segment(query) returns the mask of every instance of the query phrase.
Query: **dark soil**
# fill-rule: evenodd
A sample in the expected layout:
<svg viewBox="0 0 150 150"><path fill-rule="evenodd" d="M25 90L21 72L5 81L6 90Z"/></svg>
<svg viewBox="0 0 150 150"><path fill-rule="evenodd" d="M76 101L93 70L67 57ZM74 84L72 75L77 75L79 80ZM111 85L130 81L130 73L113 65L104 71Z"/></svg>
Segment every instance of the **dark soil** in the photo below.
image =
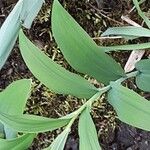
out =
<svg viewBox="0 0 150 150"><path fill-rule="evenodd" d="M32 92L31 98L28 100L27 105L25 112L29 113L53 118L62 116L67 114L75 110L82 105L82 101L74 97L61 95L54 93L50 92L47 88L39 83L33 76L25 65L21 56L18 48L18 44L16 44L8 60L3 68L0 72L0 88L3 89L13 81L24 78L32 78L34 90ZM104 150L150 150L150 132L144 131L127 125L115 119L116 115L112 108L104 98L95 104L92 112L94 121L96 125L100 142ZM131 0L99 0L99 9L95 0L90 1L86 0L77 1L79 0L61 0L61 2L64 6L69 12L85 30L89 33L92 38L98 38L102 32L106 29L111 26L121 26L127 24L120 19L122 14L127 14L132 7L133 6ZM64 59L53 38L49 31L51 22L50 20L51 0L47 0L38 16L34 22L31 29L26 32L29 38L40 47L42 47L45 53L50 57L55 57L55 61L71 71L73 71ZM35 150L39 150L49 145L52 141L62 130L58 130L56 131L39 134L37 138L32 145L30 149ZM0 25L1 25L15 4L16 0L0 0ZM77 123L75 123L66 145L66 150L78 150L78 144ZM111 54L116 60L120 62L123 67L128 58L129 54L128 52L118 53L120 52L116 52ZM114 45L120 43L126 43L122 40L96 40L97 44L102 45ZM130 88L132 88L140 93L134 84L134 81L131 80L126 83ZM140 23L141 21L135 12L129 15L132 19ZM147 1L142 6L145 11L149 10L147 7L149 2L149 1ZM145 93L144 95L146 98L150 98L149 93Z"/></svg>

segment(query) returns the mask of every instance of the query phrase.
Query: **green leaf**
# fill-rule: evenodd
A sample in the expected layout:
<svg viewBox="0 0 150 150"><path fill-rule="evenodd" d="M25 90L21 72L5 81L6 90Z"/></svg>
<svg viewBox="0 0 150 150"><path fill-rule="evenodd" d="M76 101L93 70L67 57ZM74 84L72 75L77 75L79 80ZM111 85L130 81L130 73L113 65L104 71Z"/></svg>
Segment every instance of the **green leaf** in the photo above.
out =
<svg viewBox="0 0 150 150"><path fill-rule="evenodd" d="M13 10L9 15L5 21L0 29L0 46L1 44L0 53L0 69L2 68L8 57L12 49L13 48L17 38L20 27L21 26L20 21L20 14L22 6L22 2L20 0L16 5Z"/></svg>
<svg viewBox="0 0 150 150"><path fill-rule="evenodd" d="M64 150L65 145L68 135L70 131L70 130L67 129L69 128L66 129L59 135L57 137L48 148L44 149L45 150Z"/></svg>
<svg viewBox="0 0 150 150"><path fill-rule="evenodd" d="M72 73L64 69L64 68L57 64L53 61L27 39L21 30L20 34L19 39L21 53L25 62L35 77L39 80L46 86L51 90L52 90L55 92L62 94L69 94L82 98L89 98L97 92L97 89L91 84L86 80L78 75Z"/></svg>
<svg viewBox="0 0 150 150"><path fill-rule="evenodd" d="M135 66L138 71L140 72L136 77L136 83L139 88L145 91L150 92L150 59L144 59L146 60L142 60L138 62L137 62Z"/></svg>
<svg viewBox="0 0 150 150"><path fill-rule="evenodd" d="M142 12L140 8L139 3L137 0L133 0L133 2L138 12L138 13L141 17L141 19L142 17L144 21L149 28L150 28L150 22L149 18L145 16L144 12Z"/></svg>
<svg viewBox="0 0 150 150"><path fill-rule="evenodd" d="M61 119L63 118L55 119L48 118L32 115L18 115L20 116L15 115L11 115L1 112L0 113L0 121L5 124L6 124L10 127L19 132L28 133L37 133L42 132L51 131L64 126L69 123L70 119Z"/></svg>
<svg viewBox="0 0 150 150"><path fill-rule="evenodd" d="M99 50L103 50L102 49L106 52L113 51L122 51L131 50L129 51L134 50L149 49L150 47L150 42L146 42L148 43L137 44L123 45L113 46L99 47Z"/></svg>
<svg viewBox="0 0 150 150"><path fill-rule="evenodd" d="M142 27L127 26L123 27L115 27L107 29L102 35L103 36L117 35L118 36L133 36L138 38L139 37L150 37L150 30Z"/></svg>
<svg viewBox="0 0 150 150"><path fill-rule="evenodd" d="M24 80L19 80L15 82L14 82L7 87L4 91L0 93L0 111L4 113L6 113L12 115L18 115L23 114L24 108L27 100L30 94L31 88L31 80L23 79ZM11 139L10 138L16 137L17 133L17 132L13 130L5 125L4 124L5 135L7 139Z"/></svg>
<svg viewBox="0 0 150 150"><path fill-rule="evenodd" d="M3 150L24 150L28 148L31 144L35 136L35 134L26 134L21 136L17 138L15 138L10 140L0 139L0 149Z"/></svg>
<svg viewBox="0 0 150 150"><path fill-rule="evenodd" d="M5 139L11 139L17 137L17 133L18 134L16 130L13 129L5 124L4 127L4 129L5 133L4 131L5 135Z"/></svg>
<svg viewBox="0 0 150 150"><path fill-rule="evenodd" d="M80 146L80 150L101 150L101 147L100 147L97 135L96 129L92 119L88 108L87 108L81 113L79 121L79 136Z"/></svg>
<svg viewBox="0 0 150 150"><path fill-rule="evenodd" d="M89 75L95 78L99 81L105 84L109 84L109 81L115 80L125 75L123 70L111 57L106 54L105 54L103 50L99 50L99 48L96 44L89 36L81 27L65 10L60 4L58 0L54 0L54 2L52 12L52 28L53 34L57 43L60 48L66 59L73 68L82 73L88 74Z"/></svg>
<svg viewBox="0 0 150 150"><path fill-rule="evenodd" d="M1 47L0 52L0 69L2 68L6 61L8 57L16 42L21 26L22 25L27 28L30 28L33 21L39 11L42 6L43 2L43 0L32 0L32 3L31 0L19 0L16 5L7 18L0 29L0 43Z"/></svg>
<svg viewBox="0 0 150 150"><path fill-rule="evenodd" d="M150 131L150 102L145 99L133 91L118 84L114 82L112 82L111 85L112 89L108 92L108 100L109 102L114 108L115 109L120 120L128 124L138 128Z"/></svg>
<svg viewBox="0 0 150 150"><path fill-rule="evenodd" d="M27 0L23 1L23 3L21 15L21 19L23 22L23 24L22 24L24 27L29 29L31 26L33 21L37 15L42 6L44 2L44 0Z"/></svg>
<svg viewBox="0 0 150 150"><path fill-rule="evenodd" d="M5 137L5 132L4 134L5 130L4 132L4 126L0 121L0 140L1 138L4 139Z"/></svg>
<svg viewBox="0 0 150 150"><path fill-rule="evenodd" d="M24 109L28 98L30 96L31 88L31 80L25 79L21 79L23 80L19 80L14 82L7 87L4 91L0 93L0 111L4 113L6 113L12 115L18 115L23 114Z"/></svg>

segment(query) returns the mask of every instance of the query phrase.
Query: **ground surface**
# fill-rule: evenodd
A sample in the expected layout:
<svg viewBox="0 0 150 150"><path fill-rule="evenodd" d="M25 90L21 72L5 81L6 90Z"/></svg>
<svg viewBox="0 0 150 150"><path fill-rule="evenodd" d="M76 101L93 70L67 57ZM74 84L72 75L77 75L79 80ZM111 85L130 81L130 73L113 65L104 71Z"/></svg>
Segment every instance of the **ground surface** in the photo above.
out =
<svg viewBox="0 0 150 150"><path fill-rule="evenodd" d="M25 112L54 118L59 117L73 111L82 105L82 101L77 99L74 97L61 95L50 92L47 88L40 84L33 76L27 68L22 59L18 48L18 44L16 44L11 55L3 68L0 72L0 86L1 90L3 89L13 81L18 79L27 78L33 78L33 83L34 89L32 92L31 98L29 100ZM114 45L120 43L126 43L122 40L98 40L98 38L102 32L106 29L111 26L121 26L127 24L120 19L122 14L127 14L132 7L133 6L130 0L103 0L103 4L98 8L94 0L80 0L82 1L74 0L61 0L61 2L64 6L69 12L79 23L95 40L99 45ZM100 142L104 150L150 150L150 132L143 131L136 128L131 127L115 119L115 113L112 108L105 99L101 99L96 103L94 105L93 118L96 125ZM47 0L40 13L33 24L32 29L26 32L29 38L40 47L42 47L45 53L50 57L55 58L55 61L63 66L69 70L73 71L64 59L55 42L52 36L50 24L51 0ZM38 135L30 149L35 150L40 150L50 144L53 139L60 133L60 129L56 131L40 134ZM6 1L4 0L0 0L0 25L1 25L13 7L17 0ZM66 146L65 150L78 150L78 143L77 124L75 124L69 137ZM128 51L123 53L113 53L111 54L123 67L127 60L129 55ZM125 84L139 93L140 92L134 84L134 81L130 80ZM141 24L141 20L137 16L135 12L134 12L129 15L131 18ZM146 1L142 6L145 11L147 11L149 6L149 1ZM150 97L149 93L141 94L149 99Z"/></svg>

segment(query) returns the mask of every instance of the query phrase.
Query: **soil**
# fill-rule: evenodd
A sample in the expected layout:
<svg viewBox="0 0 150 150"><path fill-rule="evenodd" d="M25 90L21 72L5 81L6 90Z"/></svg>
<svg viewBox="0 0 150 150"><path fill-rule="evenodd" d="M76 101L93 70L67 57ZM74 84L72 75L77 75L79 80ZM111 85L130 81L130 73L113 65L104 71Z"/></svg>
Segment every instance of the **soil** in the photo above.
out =
<svg viewBox="0 0 150 150"><path fill-rule="evenodd" d="M18 46L17 42L8 60L3 68L0 72L0 86L1 90L2 90L13 81L24 78L33 78L33 86L34 88L31 96L27 103L27 106L25 112L26 113L34 114L53 118L62 116L67 114L75 110L82 105L83 101L80 100L74 97L57 94L50 91L44 86L39 83L33 76L24 63L19 51ZM121 26L127 24L121 20L121 15L126 14L132 19L141 24L141 19L137 15L135 11L130 14L128 14L129 11L133 6L131 0L101 0L98 7L96 1L92 0L80 0L82 1L74 0L61 0L61 2L65 8L76 20L99 45L115 45L119 43L124 43L127 41L121 40L99 40L98 38L103 31L112 26ZM100 143L104 150L150 150L150 132L144 131L130 126L123 123L116 119L116 115L113 109L107 102L104 98L95 103L92 113L93 117L98 133ZM41 11L35 20L30 30L25 30L29 38L40 47L43 49L46 54L50 57L55 57L55 61L60 64L67 69L74 72L74 71L68 64L64 59L53 38L51 32L50 23L51 25L50 17L50 13L52 4L51 0L47 0L43 7ZM52 141L62 130L56 130L58 131L43 133L39 134L30 148L32 150L40 150L45 147L49 145ZM12 9L14 5L17 0L6 1L4 0L0 0L0 26L8 15ZM78 146L77 121L73 126L67 142L65 150L78 150ZM129 56L129 52L124 52L122 53L116 52L110 54L119 62L124 66ZM144 96L149 99L150 95L149 93L144 93L138 90L133 80L129 80L126 84L133 89ZM150 5L149 1L146 1L142 6L143 10L148 11L148 4ZM131 41L128 42L132 43Z"/></svg>

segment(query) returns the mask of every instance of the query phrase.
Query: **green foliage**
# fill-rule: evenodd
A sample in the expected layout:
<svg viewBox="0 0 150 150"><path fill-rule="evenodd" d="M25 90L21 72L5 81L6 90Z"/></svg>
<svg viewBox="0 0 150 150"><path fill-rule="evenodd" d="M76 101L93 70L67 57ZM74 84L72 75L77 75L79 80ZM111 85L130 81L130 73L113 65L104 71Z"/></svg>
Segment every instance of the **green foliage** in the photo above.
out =
<svg viewBox="0 0 150 150"><path fill-rule="evenodd" d="M139 73L136 78L136 83L139 88L145 91L150 92L150 59L144 59L146 60L142 60L137 63L136 64L136 69L139 70Z"/></svg>
<svg viewBox="0 0 150 150"><path fill-rule="evenodd" d="M119 51L117 50L122 51L124 51L129 50L127 51L131 50L130 51L134 50L145 49L149 49L150 45L150 42L146 42L148 43L137 44L139 43L136 44L124 45L110 46L111 47L107 46L102 48L101 46L100 49L102 49L106 52L113 51Z"/></svg>
<svg viewBox="0 0 150 150"><path fill-rule="evenodd" d="M39 11L42 6L43 2L43 0L19 0L14 8L5 21L0 29L0 43L1 47L0 52L0 69L2 68L6 61L8 57L16 42L17 36L18 38L19 31L22 25L23 26L28 29L30 28L33 21Z"/></svg>
<svg viewBox="0 0 150 150"><path fill-rule="evenodd" d="M138 12L139 16L141 16L141 19L142 17L144 21L148 27L149 29L150 27L150 21L148 17L146 16L145 16L144 12L141 11L139 4L140 2L137 1L139 0L133 0L133 2Z"/></svg>
<svg viewBox="0 0 150 150"><path fill-rule="evenodd" d="M42 132L51 131L61 127L64 126L70 122L70 117L63 118L57 119L51 119L37 116L33 115L29 115L23 114L23 112L27 99L30 95L31 87L31 80L23 79L25 80L20 80L13 83L9 86L2 92L0 94L0 119L1 125L0 123L1 129L1 133L2 137L0 138L10 138L8 139L0 139L0 144L2 149L15 149L13 150L25 149L30 145L35 136L36 135L32 133L37 133ZM27 133L27 134L18 137L18 132ZM12 136L15 135L15 137Z"/></svg>
<svg viewBox="0 0 150 150"><path fill-rule="evenodd" d="M10 140L0 139L0 149L3 150L24 150L28 148L32 143L33 140L35 136L35 134L27 134L23 135L17 138L11 139Z"/></svg>
<svg viewBox="0 0 150 150"><path fill-rule="evenodd" d="M1 112L6 113L12 115L17 115L22 114L26 103L27 98L29 97L31 86L31 81L29 80L24 79L24 80L17 81L12 84L6 88L3 92L0 93L0 111L3 111ZM7 139L9 138L16 137L16 132L9 128L5 125L4 127L5 133L5 135ZM16 92L11 92L13 91L18 91Z"/></svg>
<svg viewBox="0 0 150 150"><path fill-rule="evenodd" d="M96 129L90 114L89 108L87 107L82 113L80 116L79 123L79 134L80 146L80 150L101 150L98 139Z"/></svg>
<svg viewBox="0 0 150 150"><path fill-rule="evenodd" d="M127 26L123 27L115 27L109 28L101 35L104 36L112 36L110 35L118 36L122 36L122 38L128 39L132 39L142 37L148 37L149 39L150 35L150 29L145 28L143 27ZM150 42L146 42L148 43L141 44L125 45L116 46L112 47L106 47L106 52L111 51L113 51L113 47L116 50L133 50L146 49L150 47ZM150 28L150 21L148 17L146 16L145 16L144 12L142 12L139 5L142 2L138 2L138 0L133 0L134 5L137 10L140 17L141 17L148 27L149 28ZM101 48L100 46L99 50Z"/></svg>
<svg viewBox="0 0 150 150"><path fill-rule="evenodd" d="M66 128L68 129L66 129L60 134L58 136L52 143L49 147L44 150L64 150L65 145L68 135L70 131L70 129Z"/></svg>
<svg viewBox="0 0 150 150"><path fill-rule="evenodd" d="M136 66L137 71L126 74L118 63L105 53L106 51L110 51L114 49L119 50L129 49L148 48L150 47L150 43L145 43L137 45L128 45L108 47L98 47L89 36L65 10L60 4L58 0L54 0L52 14L52 28L54 37L64 56L73 68L82 73L84 73L96 78L99 81L108 85L105 87L97 88L81 76L70 72L54 62L32 43L28 39L24 34L22 30L20 31L19 42L21 53L26 64L36 78L51 90L61 94L69 94L81 98L87 98L88 100L77 110L63 117L55 119L32 115L27 114L23 114L24 108L31 91L31 80L24 79L13 83L0 93L0 149L4 150L7 149L18 150L23 149L27 149L33 140L37 133L51 131L63 127L64 131L44 150L63 150L68 136L71 130L72 125L77 118L79 118L79 122L78 126L79 130L80 150L101 150L96 130L94 123L90 114L92 103L100 98L106 91L108 96L108 101L114 108L120 120L128 124L138 128L150 131L150 110L149 112L150 102L145 99L133 91L121 85L122 82L129 78L134 77L136 78L136 82L139 88L146 91L150 91L149 85L150 77L149 64L150 66L150 60L143 60L137 63ZM18 5L15 7L15 11L10 15L15 16L16 12L21 13L17 15L12 25L18 27L17 29L13 31L13 35L10 42L11 49L17 37L21 24L26 27L30 27L32 22L43 2L42 0L32 4L31 1L22 1L20 0ZM112 29L108 29L103 35L120 35L126 38L149 37L150 35L150 29L135 27L129 26L131 27L117 27ZM133 0L140 16L144 19L145 23L149 26L149 22L140 9L139 4L137 0ZM11 16L8 21L8 24L12 23ZM5 49L9 49L5 47L4 52L6 57L9 53L6 53ZM24 22L17 22L21 17ZM23 134L20 137L18 132ZM11 32L12 28L8 31Z"/></svg>
<svg viewBox="0 0 150 150"><path fill-rule="evenodd" d="M23 0L22 3L22 10L20 16L21 16L22 26L23 26L28 29L31 27L33 21L37 15L42 6L44 2L44 0Z"/></svg>
<svg viewBox="0 0 150 150"><path fill-rule="evenodd" d="M13 83L7 87L4 91L0 93L0 112L6 113L9 115L19 115L23 114L23 111L28 97L29 97L31 89L31 80L23 79L25 80L19 80ZM17 132L17 131L13 129L14 128L8 126L7 121L5 124L1 119L0 122L0 128L1 126L0 134L2 135L0 139L0 147L3 150L8 149L12 149L17 150L27 148L31 143L35 136L34 134L28 134L18 137ZM1 139L2 138L7 138L5 139Z"/></svg>
<svg viewBox="0 0 150 150"><path fill-rule="evenodd" d="M19 80L15 82L14 83L9 85L5 90L0 93L0 111L4 113L11 114L9 115L14 115L23 114L23 113L25 106L27 100L30 95L31 89L31 80L25 79L21 80Z"/></svg>
<svg viewBox="0 0 150 150"><path fill-rule="evenodd" d="M99 81L105 84L109 84L110 81L115 80L125 75L122 68L110 57L101 50L99 48L89 36L77 23L64 9L57 0L54 0L53 8L52 13L52 29L54 37L64 56L71 66L78 71L82 73L84 73L90 75L95 78Z"/></svg>
<svg viewBox="0 0 150 150"><path fill-rule="evenodd" d="M136 93L131 90L118 84L113 82L110 84L112 88L108 93L108 99L109 103L113 106L116 111L118 116L120 120L130 125L146 130L150 131L150 102L145 99Z"/></svg>
<svg viewBox="0 0 150 150"><path fill-rule="evenodd" d="M52 131L56 129L65 126L68 122L69 124L70 118L61 119L52 119L38 116L32 115L18 115L20 116L15 115L11 115L4 113L0 112L0 120L5 124L6 124L15 130L19 132L28 133L36 133L41 132Z"/></svg>
<svg viewBox="0 0 150 150"><path fill-rule="evenodd" d="M74 112L64 117L58 119L45 119L49 122L51 120L51 126L46 126L46 122L42 125L43 120L39 120L37 116L36 117L31 115L15 116L12 120L12 116L0 113L0 120L2 120L14 129L21 132L28 133L50 131L66 125L64 130L52 143L47 149L63 150L72 125L79 115L79 128L80 146L80 150L93 149L101 149L94 124L90 114L90 110L92 103L100 97L103 93L108 92L108 101L113 106L117 113L120 120L133 126L150 131L149 125L150 125L148 106L149 107L150 103L139 95L132 91L120 85L122 81L132 77L138 78L141 73L141 69L137 68L138 71L125 75L122 68L111 58L103 51L109 51L113 49L120 50L134 48L134 49L141 48L150 48L149 43L145 43L141 45L128 45L109 47L98 47L81 27L77 23L64 9L57 0L54 0L52 14L52 29L54 37L64 56L73 68L82 73L90 75L105 84L110 84L106 87L99 89L96 88L83 78L75 74L69 72L50 59L40 50L29 41L22 31L20 32L19 41L21 53L25 62L35 77L48 87L49 89L62 94L70 94L82 98L90 98L87 102ZM113 34L117 31L117 34L125 37L132 38L143 36L149 37L150 33L148 29L144 28L124 27L125 32L122 32L122 28L116 28L117 30L110 30L109 33ZM139 117L132 114L138 114ZM114 80L116 81L109 83L109 82ZM54 128L52 127L54 122Z"/></svg>
<svg viewBox="0 0 150 150"><path fill-rule="evenodd" d="M142 27L128 26L124 26L126 27L115 27L107 29L102 35L103 36L114 35L131 38L146 37L150 37L150 30L146 28Z"/></svg>
<svg viewBox="0 0 150 150"><path fill-rule="evenodd" d="M7 18L6 20L0 29L0 43L1 47L0 52L0 69L1 69L8 57L16 41L17 37L20 27L20 14L21 10L20 3L18 3L10 14ZM10 25L11 23L11 27Z"/></svg>
<svg viewBox="0 0 150 150"><path fill-rule="evenodd" d="M70 72L66 70L62 67L54 62L54 61L50 59L39 49L28 40L25 36L21 30L19 38L20 46L21 53L25 61L25 62L35 77L38 79L45 85L50 89L58 93L63 94L69 94L82 98L89 98L93 95L98 91L96 88L83 78Z"/></svg>

